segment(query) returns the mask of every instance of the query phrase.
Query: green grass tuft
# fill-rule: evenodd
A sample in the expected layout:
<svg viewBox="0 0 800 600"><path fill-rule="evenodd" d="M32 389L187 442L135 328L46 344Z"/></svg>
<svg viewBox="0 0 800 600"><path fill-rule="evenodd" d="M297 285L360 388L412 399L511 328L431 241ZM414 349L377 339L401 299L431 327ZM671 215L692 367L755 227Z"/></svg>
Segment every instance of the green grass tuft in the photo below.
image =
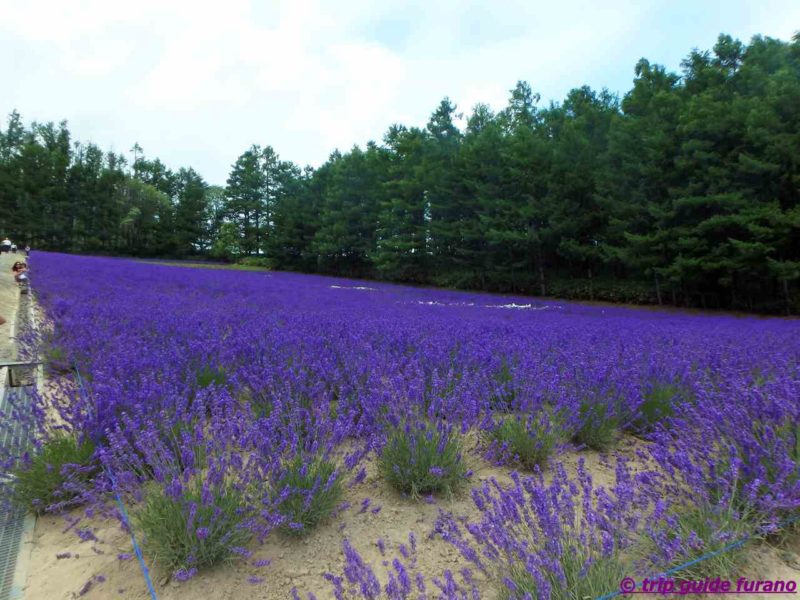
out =
<svg viewBox="0 0 800 600"><path fill-rule="evenodd" d="M672 384L655 383L644 392L642 401L638 408L637 414L633 418L627 428L635 433L650 433L660 421L672 417L675 412L675 403L682 399L684 395L683 390L679 386Z"/></svg>
<svg viewBox="0 0 800 600"><path fill-rule="evenodd" d="M463 461L460 438L454 434L444 432L429 425L413 426L407 425L393 428L388 435L388 440L381 453L379 460L379 468L382 475L392 487L415 498L427 493L451 493L464 483L467 469Z"/></svg>
<svg viewBox="0 0 800 600"><path fill-rule="evenodd" d="M677 511L671 519L666 520L662 529L656 528L657 534L651 532L645 535L638 550L651 565L651 571L677 566L673 564L665 564L659 558L659 548L673 546L676 541L680 541L682 552L673 562L681 564L709 554L708 558L682 569L677 575L683 580L696 580L708 577L719 577L723 579L733 579L739 575L746 558L743 546L733 547L717 554L717 552L729 545L751 535L756 528L756 523L750 514L740 512L736 507L736 502L732 500L725 504L713 504L707 501L692 507L684 507Z"/></svg>
<svg viewBox="0 0 800 600"><path fill-rule="evenodd" d="M48 370L57 375L70 374L73 370L73 365L69 362L67 354L64 348L51 342L44 342L41 352L44 362Z"/></svg>
<svg viewBox="0 0 800 600"><path fill-rule="evenodd" d="M505 412L512 410L515 404L516 396L516 390L514 386L514 379L512 371L512 365L508 360L504 359L499 369L492 377L494 384L494 391L489 400L489 406L492 411Z"/></svg>
<svg viewBox="0 0 800 600"><path fill-rule="evenodd" d="M296 535L303 535L315 528L319 523L328 518L341 501L343 491L340 476L334 464L321 458L310 460L303 456L299 456L288 463L285 470L273 486L273 499L278 501L277 510L287 519L281 528L284 533Z"/></svg>
<svg viewBox="0 0 800 600"><path fill-rule="evenodd" d="M211 384L222 387L228 384L228 378L224 370L218 367L212 367L206 365L197 371L196 376L196 385L198 389L208 388Z"/></svg>
<svg viewBox="0 0 800 600"><path fill-rule="evenodd" d="M551 588L550 600L580 600L597 598L611 591L618 590L621 581L629 572L617 556L603 557L592 557L584 550L566 542L563 555L557 559L564 576L563 581L553 569L543 569L541 573ZM521 600L529 594L531 598L541 597L537 588L536 578L521 563L513 567L506 577L511 583L511 587L504 580L498 596L503 600Z"/></svg>
<svg viewBox="0 0 800 600"><path fill-rule="evenodd" d="M143 543L146 554L161 568L171 573L181 569L199 569L231 560L234 555L232 549L245 545L252 535L244 525L245 515L243 494L229 486L211 490L211 500L204 504L202 482L191 482L180 498L171 498L159 485L146 485L144 501L133 514L133 522L143 533Z"/></svg>
<svg viewBox="0 0 800 600"><path fill-rule="evenodd" d="M505 457L527 469L532 469L536 466L540 466L546 463L561 436L556 424L550 419L541 414L538 418L523 419L519 417L513 418L509 417L501 420L488 433L489 438L494 444L501 457Z"/></svg>
<svg viewBox="0 0 800 600"><path fill-rule="evenodd" d="M99 468L94 458L95 445L88 439L79 443L74 435L63 433L57 433L43 444L29 459L12 471L16 481L13 498L17 503L38 514L42 514L52 505L68 505L76 503L87 484L96 474Z"/></svg>
<svg viewBox="0 0 800 600"><path fill-rule="evenodd" d="M620 422L619 417L611 413L608 404L602 401L593 403L585 399L581 404L579 411L580 426L573 434L573 441L590 449L600 451L605 451L613 447L617 442Z"/></svg>

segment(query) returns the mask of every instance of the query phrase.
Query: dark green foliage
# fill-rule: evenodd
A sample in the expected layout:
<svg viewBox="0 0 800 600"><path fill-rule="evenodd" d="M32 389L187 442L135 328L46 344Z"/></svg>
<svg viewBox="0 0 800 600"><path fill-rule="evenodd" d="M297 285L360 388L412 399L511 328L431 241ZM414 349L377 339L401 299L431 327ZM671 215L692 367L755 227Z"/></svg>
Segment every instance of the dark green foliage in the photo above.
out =
<svg viewBox="0 0 800 600"><path fill-rule="evenodd" d="M176 499L168 496L161 487L153 484L146 486L144 501L133 513L134 524L143 534L143 543L146 556L165 571L171 573L179 569L205 568L233 558L232 548L241 547L250 539L251 533L243 524L246 513L242 494L231 487L211 489L211 502L203 503L202 483L196 480L188 485L183 495ZM196 506L196 514L191 518L192 506Z"/></svg>
<svg viewBox="0 0 800 600"><path fill-rule="evenodd" d="M310 271L504 292L518 292L588 300L789 313L800 312L800 163L796 160L800 139L800 42L755 36L747 45L721 34L711 51L692 50L676 74L643 58L635 65L633 87L621 97L580 85L570 91L563 102L540 106L539 97L526 82L518 82L501 112L478 103L459 128L460 111L447 97L440 102L424 128L392 124L381 143L334 152L323 166L303 169L280 159L272 147L253 145L235 160L225 188L208 186L191 168L172 171L157 159L147 159L136 144L130 166L123 156L72 143L66 123L25 126L15 111L0 135L0 223L13 240L46 249L162 256L206 255L229 261L250 257L275 269Z"/></svg>
<svg viewBox="0 0 800 600"><path fill-rule="evenodd" d="M621 581L630 571L617 556L605 557L600 556L592 557L590 564L586 566L591 556L584 550L577 547L567 539L563 541L565 548L559 559L560 570L564 576L563 581L553 569L543 569L543 575L551 587L550 598L554 600L581 600L587 598L598 598L611 591L618 589ZM503 583L498 596L504 600L522 600L529 593L531 598L539 597L535 577L525 569L524 565L519 565L506 576L513 583L514 589Z"/></svg>
<svg viewBox="0 0 800 600"><path fill-rule="evenodd" d="M493 376L494 392L488 401L491 409L497 411L508 411L513 410L516 393L511 363L504 359L499 369Z"/></svg>
<svg viewBox="0 0 800 600"><path fill-rule="evenodd" d="M264 257L246 257L241 259L238 264L248 267L256 267L266 269L270 269L273 267L273 263L272 259Z"/></svg>
<svg viewBox="0 0 800 600"><path fill-rule="evenodd" d="M175 227L173 234L174 238L170 243L175 245L175 255L195 254L195 245L202 246L204 250L210 247L207 218L209 209L208 201L206 197L207 185L201 176L190 168L188 169L180 169L176 177L177 200L174 209L175 215L174 219Z"/></svg>
<svg viewBox="0 0 800 600"><path fill-rule="evenodd" d="M6 131L0 130L0 220L3 224L3 235L8 236L20 246L29 244L35 249L65 250L95 253L149 256L188 256L208 251L221 223L212 221L206 182L192 169L169 170L160 160L147 160L137 143L131 150L133 162L113 152L105 153L95 145L73 143L66 123L33 124L26 129L18 112L10 115Z"/></svg>
<svg viewBox="0 0 800 600"><path fill-rule="evenodd" d="M652 284L644 281L611 280L607 278L590 280L585 277L575 277L567 279L563 277L551 278L548 284L548 294L556 297L574 300L585 300L591 298L596 301L603 302L654 305L658 303L657 296Z"/></svg>
<svg viewBox="0 0 800 600"><path fill-rule="evenodd" d="M99 467L94 458L94 444L87 439L79 443L73 435L62 433L57 433L43 444L38 450L32 453L30 460L22 462L13 472L16 483L14 493L15 501L36 513L41 514L53 506L68 508L76 502L84 491L87 483L97 474Z"/></svg>
<svg viewBox="0 0 800 600"><path fill-rule="evenodd" d="M637 413L633 417L627 428L637 433L648 433L652 431L656 424L674 415L676 403L682 401L685 395L680 387L674 384L665 384L655 382L644 387L642 401L638 407Z"/></svg>
<svg viewBox="0 0 800 600"><path fill-rule="evenodd" d="M225 371L218 367L204 366L196 373L196 385L198 389L202 389L211 385L220 386L225 386L228 381Z"/></svg>
<svg viewBox="0 0 800 600"><path fill-rule="evenodd" d="M376 230L378 219L378 205L382 196L382 178L385 172L386 158L385 151L370 143L365 151L356 147L345 155L334 153L324 167L324 190L319 225L311 241L310 250L316 257L318 270L352 276L362 276L371 274L370 257L376 252Z"/></svg>
<svg viewBox="0 0 800 600"><path fill-rule="evenodd" d="M276 508L281 515L285 517L285 521L281 528L285 533L293 535L303 535L308 533L322 521L330 516L340 502L343 491L340 476L334 464L321 458L298 456L289 463L272 488L272 500L277 502Z"/></svg>
<svg viewBox="0 0 800 600"><path fill-rule="evenodd" d="M280 213L285 219L281 204L302 187L296 182L300 175L299 169L290 163L282 161L272 147L268 146L262 148L255 144L238 158L231 171L225 192L225 216L233 226L234 238L232 252L240 256L261 256L267 250L275 251L276 247L270 239L275 233L275 218Z"/></svg>
<svg viewBox="0 0 800 600"><path fill-rule="evenodd" d="M449 494L456 490L464 483L467 469L463 461L460 439L453 433L445 432L431 425L421 425L414 427L406 425L394 428L388 434L387 442L379 456L379 469L385 480L395 489L416 498L424 494L443 492Z"/></svg>
<svg viewBox="0 0 800 600"><path fill-rule="evenodd" d="M382 277L392 280L423 282L429 280L430 260L427 253L426 224L426 208L428 204L423 181L418 176L426 161L427 137L422 130L415 128L409 130L402 126L391 126L384 139L387 149L385 180L385 194L380 198L376 246L371 258L377 273Z"/></svg>
<svg viewBox="0 0 800 600"><path fill-rule="evenodd" d="M606 401L598 400L585 400L580 404L577 428L573 435L573 442L593 450L602 451L608 450L615 445L619 435L620 417L615 414Z"/></svg>
<svg viewBox="0 0 800 600"><path fill-rule="evenodd" d="M72 366L67 358L66 353L62 347L53 343L45 342L44 346L42 350L43 359L49 370L56 374L65 374L72 372Z"/></svg>
<svg viewBox="0 0 800 600"><path fill-rule="evenodd" d="M489 438L494 444L501 457L505 457L527 469L532 469L537 466L542 466L546 463L554 448L561 438L561 432L558 428L558 424L548 417L541 416L525 419L518 417L508 417L501 420L488 433Z"/></svg>

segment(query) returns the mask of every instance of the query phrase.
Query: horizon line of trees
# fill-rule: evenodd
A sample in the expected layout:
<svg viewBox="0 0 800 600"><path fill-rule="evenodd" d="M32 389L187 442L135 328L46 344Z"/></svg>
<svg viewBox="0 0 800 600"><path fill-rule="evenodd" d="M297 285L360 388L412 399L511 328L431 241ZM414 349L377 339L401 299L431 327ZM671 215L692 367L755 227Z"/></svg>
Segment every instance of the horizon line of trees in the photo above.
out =
<svg viewBox="0 0 800 600"><path fill-rule="evenodd" d="M456 106L445 97L422 128L393 124L380 142L333 153L320 168L302 167L281 159L272 147L253 145L235 160L225 187L208 185L192 168L169 169L134 145L132 161L91 144L73 143L66 123L24 126L18 112L11 113L6 130L0 129L0 233L37 248L76 252L156 257L237 260L279 269L474 289L587 299L790 313L800 313L800 33L789 42L756 35L748 45L722 34L711 51L693 50L683 62L680 75L643 59L636 64L633 86L623 97L584 86L571 90L563 102L540 106L540 98L527 82L518 81L505 108L497 113L485 104L476 105L461 128Z"/></svg>

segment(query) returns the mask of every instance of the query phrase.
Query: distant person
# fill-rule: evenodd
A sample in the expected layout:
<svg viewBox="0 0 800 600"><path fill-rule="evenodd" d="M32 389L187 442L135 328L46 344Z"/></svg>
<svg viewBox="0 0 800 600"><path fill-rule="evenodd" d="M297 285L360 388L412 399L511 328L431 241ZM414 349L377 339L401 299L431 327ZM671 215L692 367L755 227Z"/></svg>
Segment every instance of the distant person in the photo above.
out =
<svg viewBox="0 0 800 600"><path fill-rule="evenodd" d="M26 263L18 261L13 264L11 269L14 274L16 280L19 281L19 275L23 273L27 272L28 268Z"/></svg>
<svg viewBox="0 0 800 600"><path fill-rule="evenodd" d="M16 262L12 267L12 272L14 272L15 281L16 281L21 289L22 293L27 293L29 284L29 270L27 264L23 262Z"/></svg>
<svg viewBox="0 0 800 600"><path fill-rule="evenodd" d="M11 241L7 238L4 238L0 244L0 253L6 253L10 251L12 245Z"/></svg>
<svg viewBox="0 0 800 600"><path fill-rule="evenodd" d="M30 255L31 249L29 245L26 245L25 250L26 257L29 257Z"/></svg>
<svg viewBox="0 0 800 600"><path fill-rule="evenodd" d="M18 253L17 252L17 246L16 244L12 244L11 247L11 252L14 254Z"/></svg>

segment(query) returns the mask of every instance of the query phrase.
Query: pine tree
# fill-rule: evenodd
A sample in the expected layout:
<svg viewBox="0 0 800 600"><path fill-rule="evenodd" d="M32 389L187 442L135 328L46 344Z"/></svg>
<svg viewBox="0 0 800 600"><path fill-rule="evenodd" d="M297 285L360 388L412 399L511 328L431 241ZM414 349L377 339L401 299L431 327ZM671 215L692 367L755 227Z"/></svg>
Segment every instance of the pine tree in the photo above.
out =
<svg viewBox="0 0 800 600"><path fill-rule="evenodd" d="M424 132L416 128L409 130L401 126L393 126L387 133L384 140L388 151L384 189L384 198L380 205L377 230L376 249L371 258L378 272L383 277L399 281L426 282L429 272L429 264L427 198L423 175L426 147L426 137Z"/></svg>

